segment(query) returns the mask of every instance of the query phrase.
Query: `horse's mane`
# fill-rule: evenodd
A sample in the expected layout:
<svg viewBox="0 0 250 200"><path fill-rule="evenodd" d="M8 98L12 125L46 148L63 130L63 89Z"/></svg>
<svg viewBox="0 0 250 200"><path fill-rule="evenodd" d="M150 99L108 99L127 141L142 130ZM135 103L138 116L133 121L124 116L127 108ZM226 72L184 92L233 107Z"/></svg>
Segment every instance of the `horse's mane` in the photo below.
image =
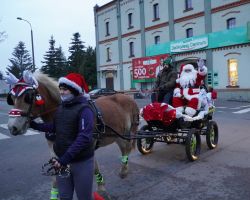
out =
<svg viewBox="0 0 250 200"><path fill-rule="evenodd" d="M34 72L34 77L35 77L39 84L39 85L43 85L46 89L47 87L48 92L51 96L54 99L59 102L60 102L60 97L59 93L58 84L55 80L47 75L40 72L36 72L35 74Z"/></svg>

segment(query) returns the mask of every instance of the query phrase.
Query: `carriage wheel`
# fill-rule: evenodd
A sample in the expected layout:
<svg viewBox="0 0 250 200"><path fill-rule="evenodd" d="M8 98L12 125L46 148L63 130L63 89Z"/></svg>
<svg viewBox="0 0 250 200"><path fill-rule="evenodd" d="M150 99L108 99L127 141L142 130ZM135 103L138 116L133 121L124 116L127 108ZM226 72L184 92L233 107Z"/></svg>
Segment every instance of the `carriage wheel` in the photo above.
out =
<svg viewBox="0 0 250 200"><path fill-rule="evenodd" d="M216 122L214 121L209 121L207 126L206 137L207 146L211 149L213 149L217 147L218 141L218 126Z"/></svg>
<svg viewBox="0 0 250 200"><path fill-rule="evenodd" d="M140 152L140 153L144 154L148 154L152 152L153 147L154 143L154 139L152 138L140 138L142 139L137 139L137 147ZM145 131L150 131L150 129L148 125L143 125L145 126L142 126L140 130Z"/></svg>
<svg viewBox="0 0 250 200"><path fill-rule="evenodd" d="M186 142L186 154L188 158L190 161L194 161L197 160L200 153L201 147L201 140L200 135L195 128L191 128L193 129L190 129L187 135Z"/></svg>

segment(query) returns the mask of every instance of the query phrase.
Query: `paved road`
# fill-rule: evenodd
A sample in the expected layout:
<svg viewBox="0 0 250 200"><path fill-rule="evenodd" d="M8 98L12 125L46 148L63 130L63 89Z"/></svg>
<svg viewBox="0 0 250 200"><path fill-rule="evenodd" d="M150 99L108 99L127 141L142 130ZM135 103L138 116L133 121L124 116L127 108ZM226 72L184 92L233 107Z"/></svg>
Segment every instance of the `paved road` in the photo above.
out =
<svg viewBox="0 0 250 200"><path fill-rule="evenodd" d="M114 200L139 200L144 199L161 200L190 199L194 200L203 199L210 199L233 200L242 199L246 200L250 199L250 153L249 149L250 139L249 122L250 124L250 103L230 102L218 102L214 119L218 123L220 135L218 148L214 150L208 150L203 137L203 142L200 160L193 162L189 162L186 157L184 146L180 145L167 145L163 143L156 143L152 154L145 156L141 155L138 150L134 150L131 155L129 160L130 168L129 176L125 179L121 180L118 176L119 170L119 159L120 154L117 146L113 145L97 150L96 155L100 163L101 168L106 181L107 190ZM43 163L48 159L49 155L44 136L35 132L31 131L29 135L13 137L9 135L6 129L7 117L7 110L9 110L5 103L0 101L0 131L0 155L1 159L0 166L0 200L43 200L48 199L50 184L49 178L41 175L40 170ZM145 100L137 100L139 106L141 107L146 104Z"/></svg>

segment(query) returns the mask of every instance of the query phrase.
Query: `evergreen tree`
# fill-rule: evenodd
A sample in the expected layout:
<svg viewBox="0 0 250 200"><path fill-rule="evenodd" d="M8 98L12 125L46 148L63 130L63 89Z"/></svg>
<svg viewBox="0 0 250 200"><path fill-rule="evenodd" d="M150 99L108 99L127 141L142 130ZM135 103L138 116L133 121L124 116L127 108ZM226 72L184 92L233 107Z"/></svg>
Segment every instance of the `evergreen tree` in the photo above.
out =
<svg viewBox="0 0 250 200"><path fill-rule="evenodd" d="M84 68L81 68L80 71L81 74L84 75L85 78L88 85L92 87L91 88L95 87L97 83L96 63L96 54L95 50L91 47L89 46L86 51L85 53Z"/></svg>
<svg viewBox="0 0 250 200"><path fill-rule="evenodd" d="M32 70L32 68L33 66L31 57L28 51L25 46L24 42L20 41L16 47L15 47L13 52L12 54L14 57L8 60L12 63L7 68L7 73L9 72L16 76L17 78L21 78L22 75L24 70Z"/></svg>
<svg viewBox="0 0 250 200"><path fill-rule="evenodd" d="M5 31L0 31L0 42L1 42L7 38L7 35Z"/></svg>
<svg viewBox="0 0 250 200"><path fill-rule="evenodd" d="M1 42L6 39L7 35L6 32L2 31L4 32L0 32L0 42Z"/></svg>
<svg viewBox="0 0 250 200"><path fill-rule="evenodd" d="M68 70L67 68L68 64L67 66L67 61L65 56L62 50L62 48L60 45L58 49L57 47L55 50L55 72L56 72L54 77L57 78L61 77L66 75Z"/></svg>
<svg viewBox="0 0 250 200"><path fill-rule="evenodd" d="M45 61L42 61L42 63L46 64L41 67L41 71L46 74L47 74L52 77L56 77L56 56L55 41L52 35L51 38L49 41L49 49L46 53L43 58L44 58Z"/></svg>
<svg viewBox="0 0 250 200"><path fill-rule="evenodd" d="M75 72L79 73L81 67L83 67L84 61L84 56L85 52L84 51L85 47L83 43L85 43L80 40L80 34L78 32L73 34L72 42L70 44L72 45L69 48L70 56L69 54L68 61L70 68L69 67L70 72Z"/></svg>
<svg viewBox="0 0 250 200"><path fill-rule="evenodd" d="M3 80L3 74L1 70L0 73L0 80Z"/></svg>

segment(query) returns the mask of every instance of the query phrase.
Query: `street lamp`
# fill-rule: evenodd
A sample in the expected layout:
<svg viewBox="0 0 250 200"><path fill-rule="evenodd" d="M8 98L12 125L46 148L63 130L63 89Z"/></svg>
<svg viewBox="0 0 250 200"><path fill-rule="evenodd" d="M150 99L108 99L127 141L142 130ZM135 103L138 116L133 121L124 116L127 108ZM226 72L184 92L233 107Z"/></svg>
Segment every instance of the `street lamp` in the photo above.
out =
<svg viewBox="0 0 250 200"><path fill-rule="evenodd" d="M17 17L18 20L21 20L27 22L29 24L31 31L31 37L32 51L33 66L33 70L32 70L34 73L35 69L35 61L34 52L33 37L33 33L31 23L27 20L24 19L20 17Z"/></svg>

